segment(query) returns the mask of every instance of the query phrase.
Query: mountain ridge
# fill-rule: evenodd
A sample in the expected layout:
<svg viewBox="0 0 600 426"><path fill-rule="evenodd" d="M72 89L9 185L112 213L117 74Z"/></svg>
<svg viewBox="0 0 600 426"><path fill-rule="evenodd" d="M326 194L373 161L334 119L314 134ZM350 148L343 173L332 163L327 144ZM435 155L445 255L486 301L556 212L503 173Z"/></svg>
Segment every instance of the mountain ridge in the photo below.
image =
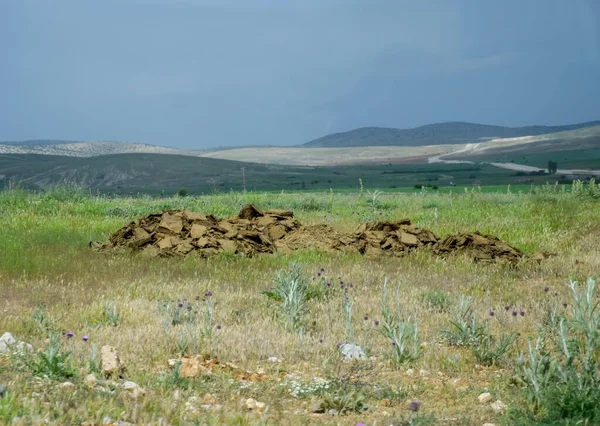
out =
<svg viewBox="0 0 600 426"><path fill-rule="evenodd" d="M300 147L317 148L330 148L376 146L419 146L475 143L498 138L509 138L527 136L534 136L564 131L573 130L600 125L600 120L559 126L536 125L520 127L508 127L456 121L430 124L414 128L404 129L381 127L363 127L344 132L334 133L321 137L300 145Z"/></svg>

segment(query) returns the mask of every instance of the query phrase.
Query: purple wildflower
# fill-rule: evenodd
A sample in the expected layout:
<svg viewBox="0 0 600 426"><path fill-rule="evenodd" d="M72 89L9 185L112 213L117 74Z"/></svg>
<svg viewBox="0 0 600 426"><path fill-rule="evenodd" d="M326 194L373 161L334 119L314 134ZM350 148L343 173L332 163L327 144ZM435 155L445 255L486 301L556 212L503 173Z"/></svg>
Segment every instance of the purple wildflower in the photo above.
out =
<svg viewBox="0 0 600 426"><path fill-rule="evenodd" d="M367 315L365 315L364 318L365 321L369 321L367 320L369 319Z"/></svg>
<svg viewBox="0 0 600 426"><path fill-rule="evenodd" d="M222 328L221 324L217 324L216 327L217 330L220 330Z"/></svg>
<svg viewBox="0 0 600 426"><path fill-rule="evenodd" d="M563 303L563 307L566 308L567 308L568 304L567 303Z"/></svg>
<svg viewBox="0 0 600 426"><path fill-rule="evenodd" d="M82 339L85 343L86 342L89 340L89 336L85 335L83 337L82 335Z"/></svg>
<svg viewBox="0 0 600 426"><path fill-rule="evenodd" d="M545 293L548 293L549 289L549 287L545 287L544 290Z"/></svg>
<svg viewBox="0 0 600 426"><path fill-rule="evenodd" d="M195 298L196 301L199 301L200 299L200 295L197 295Z"/></svg>
<svg viewBox="0 0 600 426"><path fill-rule="evenodd" d="M176 305L180 308L184 307L183 306L183 302L178 302L178 305Z"/></svg>
<svg viewBox="0 0 600 426"><path fill-rule="evenodd" d="M374 322L375 326L379 326L379 320L376 319Z"/></svg>
<svg viewBox="0 0 600 426"><path fill-rule="evenodd" d="M73 332L67 332L66 335L66 337L70 339L71 338L75 335L74 334Z"/></svg>
<svg viewBox="0 0 600 426"><path fill-rule="evenodd" d="M506 311L509 311L511 307L510 305L506 305L505 308Z"/></svg>
<svg viewBox="0 0 600 426"><path fill-rule="evenodd" d="M490 310L489 313L490 316L494 316L495 314L494 310Z"/></svg>
<svg viewBox="0 0 600 426"><path fill-rule="evenodd" d="M420 408L420 402L416 400L412 400L409 406L409 411L416 412L418 412Z"/></svg>
<svg viewBox="0 0 600 426"><path fill-rule="evenodd" d="M520 311L520 315L523 316L525 316L525 311Z"/></svg>
<svg viewBox="0 0 600 426"><path fill-rule="evenodd" d="M211 297L213 295L211 291L208 291L204 293L205 297Z"/></svg>
<svg viewBox="0 0 600 426"><path fill-rule="evenodd" d="M515 310L512 311L512 316L515 317L518 315L518 312Z"/></svg>

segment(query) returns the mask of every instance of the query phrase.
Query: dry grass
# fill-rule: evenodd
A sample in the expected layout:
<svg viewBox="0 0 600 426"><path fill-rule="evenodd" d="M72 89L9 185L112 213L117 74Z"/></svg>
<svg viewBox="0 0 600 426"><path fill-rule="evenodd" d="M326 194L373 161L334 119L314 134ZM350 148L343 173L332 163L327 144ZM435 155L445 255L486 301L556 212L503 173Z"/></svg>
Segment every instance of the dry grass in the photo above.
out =
<svg viewBox="0 0 600 426"><path fill-rule="evenodd" d="M0 424L11 416L21 417L15 424L82 424L100 424L105 416L138 424L400 424L408 417L407 404L414 399L421 401L420 424L480 425L486 422L501 423L504 418L476 400L486 390L512 408L527 408L518 389L511 385L516 352L526 346L526 337L536 335L536 328L552 300L568 301L565 283L569 276L582 280L597 273L600 265L600 212L597 201L577 198L569 194L485 194L413 196L384 193L374 206L360 195L316 194L298 197L278 194L219 195L197 199L69 199L1 193L2 259L0 263L0 330L43 349L47 335L31 317L43 305L45 314L56 321L54 329L74 332L72 347L79 372L73 391L60 388L59 382L37 378L16 362L0 362L0 384L6 384L16 398L0 412ZM410 218L439 235L473 229L495 234L528 253L544 249L559 254L539 264L528 260L516 266L474 264L464 257L442 260L421 252L405 258L368 259L356 256L305 251L292 254L241 258L226 255L207 260L194 258L150 260L136 255L111 256L90 252L87 241L104 238L131 218L107 213L116 204L127 207L134 217L171 206L224 215L233 214L245 202L255 202L261 207L293 207L301 223L325 222L347 230L372 217ZM460 294L472 295L477 316L489 323L494 335L511 331L522 334L517 344L498 366L478 367L470 349L450 347L441 340L440 329L446 327ZM286 331L274 314L274 304L259 292L273 285L275 271L286 268L292 261L300 263L310 278L324 268L323 277L337 288L330 297L310 301L305 333ZM397 367L383 357L391 345L379 332L374 320L381 321L381 301L386 277L391 297L399 285L399 301L406 313L418 317L424 354L415 364ZM363 393L372 410L340 416L310 414L310 404L320 396L294 397L288 392L292 380L309 383L315 376L335 381L353 374L361 377L362 386L352 385ZM128 369L126 377L142 386L148 393L136 401L125 400L120 389L111 394L89 389L83 384L91 344L116 346ZM252 371L266 370L267 382L244 383L224 374L183 382L169 381L168 359L176 357L186 333L190 333L188 354L207 353ZM188 299L196 310L195 296L209 291L217 301L214 323L223 326L209 338L200 336L205 323L201 303L196 325L166 327L157 301ZM344 282L353 303L354 340L374 358L364 363L369 369L360 373L341 361L336 345L347 340L340 280ZM213 394L222 410L202 410L192 415L184 405L190 396ZM241 401L250 397L266 403L270 409L264 414L248 412ZM115 302L121 317L116 327L106 322L105 302ZM507 304L527 314L514 318L502 308ZM307 208L309 197L324 209ZM280 364L267 361L270 356L283 360ZM553 290L547 295L542 289L547 286ZM498 312L492 319L489 308Z"/></svg>

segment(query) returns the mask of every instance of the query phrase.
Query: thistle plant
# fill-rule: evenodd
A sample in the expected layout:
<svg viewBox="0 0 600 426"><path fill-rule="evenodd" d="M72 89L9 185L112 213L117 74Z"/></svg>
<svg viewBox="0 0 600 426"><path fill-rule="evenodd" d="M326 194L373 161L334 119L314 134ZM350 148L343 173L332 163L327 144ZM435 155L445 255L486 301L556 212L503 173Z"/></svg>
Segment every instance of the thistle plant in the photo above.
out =
<svg viewBox="0 0 600 426"><path fill-rule="evenodd" d="M380 331L391 343L392 350L385 355L397 366L416 361L422 355L422 350L420 347L418 322L415 316L404 316L401 311L399 297L399 286L396 292L396 306L394 311L390 308L387 298L387 278L384 283L382 306L382 315L383 321Z"/></svg>
<svg viewBox="0 0 600 426"><path fill-rule="evenodd" d="M450 322L450 327L441 330L442 337L451 345L456 346L472 346L477 345L485 334L485 327L477 318L473 310L472 299L470 296L460 295L458 309L453 313L453 318Z"/></svg>
<svg viewBox="0 0 600 426"><path fill-rule="evenodd" d="M597 422L600 417L600 365L597 357L600 352L600 313L598 309L598 299L595 293L595 278L588 278L586 288L582 290L578 282L570 279L568 285L573 302L567 305L569 309L566 315L559 319L555 332L546 339L547 335L539 335L534 346L529 342L528 353L519 355L517 361L520 371L520 377L532 402L532 411L535 416L547 420L570 419L589 424Z"/></svg>
<svg viewBox="0 0 600 426"><path fill-rule="evenodd" d="M275 286L270 290L263 290L261 293L270 299L279 302L278 308L278 312L282 319L285 327L290 330L298 331L302 333L306 324L306 317L308 310L308 301L324 294L325 290L322 286L315 287L310 285L310 280L304 275L300 266L293 262L288 269L279 271L275 275Z"/></svg>

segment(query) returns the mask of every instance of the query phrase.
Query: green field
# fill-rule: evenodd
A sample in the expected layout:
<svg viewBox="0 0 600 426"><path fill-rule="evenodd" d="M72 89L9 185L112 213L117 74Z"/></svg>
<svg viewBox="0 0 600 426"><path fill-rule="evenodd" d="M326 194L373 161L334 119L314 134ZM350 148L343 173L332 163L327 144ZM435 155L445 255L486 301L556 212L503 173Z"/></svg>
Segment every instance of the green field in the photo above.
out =
<svg viewBox="0 0 600 426"><path fill-rule="evenodd" d="M548 161L553 161L558 163L558 169L585 169L596 170L600 169L600 149L596 148L580 149L558 150L550 152L546 152L540 149L536 149L535 152L515 152L495 153L490 149L490 153L474 156L465 156L464 159L479 162L502 162L507 163L511 162L524 165L537 167L545 169L548 165Z"/></svg>
<svg viewBox="0 0 600 426"><path fill-rule="evenodd" d="M417 194L393 192L231 193L194 197L104 197L70 186L35 194L16 189L0 192L0 330L33 345L34 354L0 357L0 383L9 390L0 400L0 424L97 424L122 421L134 424L211 425L324 424L467 425L525 425L598 424L600 417L598 311L592 310L598 293L577 300L567 285L570 278L583 284L600 270L600 188L588 186L564 187L546 186L521 191L440 193L428 190ZM206 260L198 257L151 259L129 252L109 254L91 251L89 241L105 241L111 233L135 218L168 209L186 209L227 218L249 202L261 208L292 208L301 224L327 224L346 233L366 221L410 219L439 236L475 230L496 235L529 256L540 250L556 254L540 262L526 258L517 264L477 264L465 256L437 258L425 249L403 257L374 258L309 249L287 254L278 253L247 258L229 252ZM262 381L244 380L225 370L188 379L166 362L182 354L201 355L262 375ZM301 276L316 293L308 302L298 289L286 304L261 293L278 282L293 283L289 270L293 262L300 266ZM116 347L127 369L122 376L104 379L95 354L104 344ZM370 358L365 361L341 362L339 342L357 343ZM485 391L508 407L496 413L490 403L480 403L477 397ZM185 321L163 306L182 303ZM541 354L529 353L528 341L534 345L542 335ZM569 358L561 343L563 334L568 339ZM322 290L331 281L333 290Z"/></svg>
<svg viewBox="0 0 600 426"><path fill-rule="evenodd" d="M336 191L358 191L362 179L364 189L386 191L405 191L416 186L427 185L449 191L464 191L465 187L471 188L475 185L488 186L522 185L525 180L514 172L486 165L455 164L369 165L318 167L283 166L240 162L199 157L157 154L121 154L87 158L41 155L0 155L0 174L3 178L3 187L16 186L28 189L43 190L59 184L69 183L76 186L89 187L92 193L128 195L132 193L161 194L171 195L183 189L189 194L206 194L218 192L246 191L319 191L332 189ZM549 177L536 176L531 178L533 184L545 184Z"/></svg>

